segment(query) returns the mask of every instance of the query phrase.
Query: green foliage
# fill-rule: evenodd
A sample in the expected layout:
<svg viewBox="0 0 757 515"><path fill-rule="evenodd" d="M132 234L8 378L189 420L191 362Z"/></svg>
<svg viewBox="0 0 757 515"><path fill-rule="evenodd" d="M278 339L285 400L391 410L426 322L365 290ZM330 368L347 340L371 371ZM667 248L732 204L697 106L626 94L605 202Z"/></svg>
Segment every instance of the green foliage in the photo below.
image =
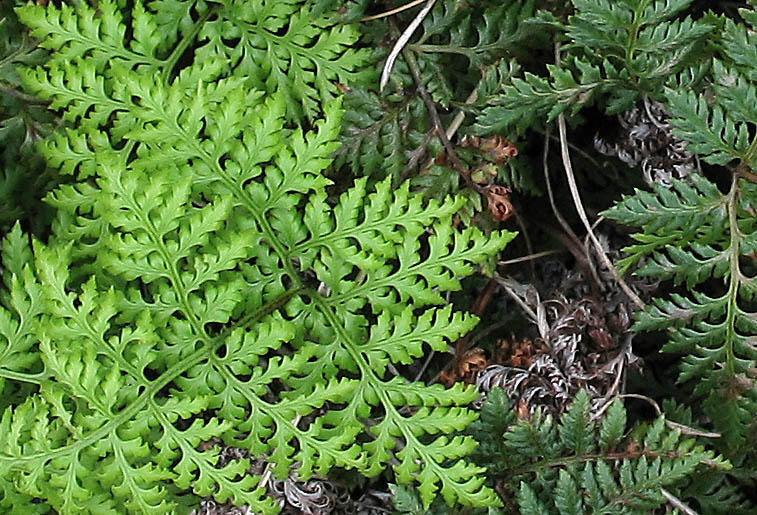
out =
<svg viewBox="0 0 757 515"><path fill-rule="evenodd" d="M685 283L688 292L657 299L639 318L636 328L650 330L668 329L669 341L664 350L684 354L679 381L695 381L694 393L704 398L704 410L724 437L725 445L733 451L742 447L752 430L757 403L754 373L757 357L754 341L757 331L755 299L755 251L757 247L757 227L754 220L757 186L740 176L745 173L750 179L757 166L757 138L749 127L757 118L754 101L757 97L757 85L753 62L747 63L743 57L753 52L754 37L743 27L729 21L725 27L722 55L713 65L714 82L708 93L709 101L699 94L679 87L666 90L673 122L678 133L705 162L720 165L732 164L732 181L726 194L704 177L696 176L691 184L677 182L671 190L657 188L655 193L639 192L625 199L605 214L627 225L640 227L643 232L633 236L640 243L627 248L626 264L643 262L637 274ZM741 15L754 27L757 23L757 11L744 9Z"/></svg>
<svg viewBox="0 0 757 515"><path fill-rule="evenodd" d="M502 495L513 498L521 513L535 514L634 513L650 513L666 501L660 490L664 487L675 495L688 479L708 469L728 469L731 465L691 439L683 437L679 431L667 428L663 416L648 424L639 424L626 434L627 412L618 398L611 403L600 423L594 422L590 416L590 399L583 389L577 396L571 408L557 421L538 412L528 419L517 418L502 390L496 389L491 391L483 407L480 420L471 425L470 432L482 443L475 455L480 464L489 466L494 480L505 486Z"/></svg>
<svg viewBox="0 0 757 515"><path fill-rule="evenodd" d="M439 106L454 105L477 118L464 129L477 135L516 138L548 131L550 123L564 113L578 129L574 149L588 133L604 137L604 115L625 114L632 108L645 109L648 122L684 141L677 149L696 154L697 168L686 180L625 196L602 215L626 226L639 228L618 267L655 282L667 281L644 311L637 313L633 330L662 330L667 342L661 349L681 355L678 395L694 395L695 424L712 428L723 436L713 442L738 468L728 475L714 468L692 477L694 461L663 464L645 456L647 442L664 442L662 421L635 429L632 450L642 454L609 463L596 452L596 463L559 461L572 452L581 457L587 448L607 450L624 433L618 407L597 429L582 415L581 398L558 424L539 412L524 421L491 418L483 411L480 421L478 459L498 486L506 485L523 513L579 513L593 511L648 513L663 502L658 485L694 501L704 512L747 512L754 509L742 492L753 485L757 403L757 307L755 300L757 277L757 136L754 129L757 122L757 11L753 2L738 11L720 1L711 4L731 17L707 12L690 0L573 0L564 12L558 2L544 2L545 9L518 21L523 27L552 36L552 55L535 63L515 52L511 59L489 64L477 86L479 100L460 107L464 94L456 93L457 105L444 96L455 88L428 86ZM578 179L601 177L605 166L596 160L591 167L575 165ZM520 448L533 463L546 459L550 466L530 468L514 448ZM710 452L688 440L675 438L685 451ZM650 104L660 105L661 118L650 113ZM509 435L504 441L489 438L495 431ZM424 71L422 81L431 84L435 76ZM644 132L642 124L622 129ZM441 184L449 177L437 172ZM594 192L581 192L584 201ZM396 74L400 81L404 72L400 67Z"/></svg>
<svg viewBox="0 0 757 515"><path fill-rule="evenodd" d="M669 342L663 349L684 354L680 381L695 380L694 393L705 398L704 410L724 435L726 444L734 450L743 444L752 425L757 404L751 374L757 358L752 341L757 328L752 300L755 294L753 255L757 232L753 216L757 187L735 175L730 190L726 195L720 194L715 186L702 177L697 178L692 186L678 181L672 190L657 188L656 195L640 192L615 206L606 215L629 225L639 225L644 231L633 237L642 243L627 248L627 264L648 257L636 273L646 276L672 280L676 283L685 283L689 294L674 293L668 298L657 299L639 318L635 328L642 330L668 329ZM716 278L716 285L706 282Z"/></svg>
<svg viewBox="0 0 757 515"><path fill-rule="evenodd" d="M334 472L390 485L399 513L651 513L675 496L702 513L753 513L748 494L757 464L754 415L757 411L757 221L757 5L739 10L714 1L715 15L691 0L437 1L399 55L383 91L377 90L381 61L421 7L350 25L385 8L363 0L89 0L30 3L0 4L0 275L0 511L12 513L186 513L203 497L249 505L256 514L280 511L271 480L318 480ZM522 197L541 194L541 164L554 169L550 123L564 112L575 130L570 145L577 182L590 216L608 206L602 199L629 192L603 215L637 231L618 268L662 285L632 328L663 332L666 351L681 355L678 387L650 350L657 342L639 337L619 357L612 393L634 381L623 368L641 349L648 369L642 393L665 398L662 415L649 422L617 399L602 408L604 393L578 394L569 410L558 417L490 392L479 417L468 405L480 395L472 386L434 387L404 379L416 360L431 351L444 352L478 321L448 304L476 268L491 268L514 235L481 214L486 194L524 228L531 277L551 275L541 261L565 228L540 218L543 206ZM586 143L617 112L639 136L648 122L671 153L685 153L686 178L630 194L634 176L613 177ZM616 352L605 343L630 336L606 269L586 262L578 231L569 248L586 270L566 270L561 285L541 284L550 294L585 295L587 272L595 272L591 303L607 305L606 316L579 346L593 360ZM576 222L563 208L570 199L553 173L551 205ZM472 339L490 363L494 324ZM606 225L594 227L611 258L618 248ZM57 185L45 198L56 214L50 229L36 200ZM245 458L227 459L220 446L242 448ZM706 440L682 425L719 431ZM451 133L451 150L442 145L438 124ZM527 352L508 365L533 365ZM451 301L473 302L470 289ZM511 254L507 267L526 261ZM437 373L438 359L422 370Z"/></svg>
<svg viewBox="0 0 757 515"><path fill-rule="evenodd" d="M671 76L684 71L691 77L700 77L707 54L703 49L705 36L714 29L713 20L677 16L691 4L693 0L572 0L575 12L564 22L545 10L539 13L541 21L561 33L566 40L560 62L547 65L548 77L526 72L522 78L515 77L503 85L501 94L494 96L478 118L475 129L478 134L489 134L507 130L522 133L528 129L542 124L545 117L549 122L565 111L575 115L582 107L598 102L609 115L626 110L646 94L659 99L661 90Z"/></svg>
<svg viewBox="0 0 757 515"><path fill-rule="evenodd" d="M48 197L58 213L49 242L29 241L17 227L6 238L1 252L6 289L0 297L0 377L13 395L5 398L0 426L0 487L5 505L29 513L46 511L47 504L60 513L165 513L187 511L197 495L251 506L256 513L276 513L281 507L268 496L260 475L249 475L249 458L219 466L219 449L206 444L213 439L247 450L277 478L323 476L336 466L373 477L392 467L397 483L418 486L425 507L439 494L449 503L488 507L500 502L481 476L484 469L465 460L477 444L470 436L457 435L477 416L465 406L477 397L475 389L461 385L450 388L410 382L395 374L394 364L408 364L430 349L441 351L476 324L475 317L443 307L443 292L461 289L460 280L498 252L515 236L509 232L454 228L453 219L464 199L428 200L383 180L370 189L364 179L333 199L323 172L336 149L341 113L336 81L359 80L364 53L344 48L357 38L353 29L314 12L310 3L158 0L128 8L103 0L95 6L23 6L17 13L51 54L45 65L23 72L26 87L51 103L68 125L41 146L48 162L73 178Z"/></svg>
<svg viewBox="0 0 757 515"><path fill-rule="evenodd" d="M425 88L434 102L443 122L448 123L457 112L470 111L483 102L504 77L517 71L517 64L501 56L513 53L522 53L525 46L534 43L534 36L525 22L535 14L536 1L485 2L473 3L450 0L438 0L404 50L416 63L421 85ZM345 99L346 112L341 137L343 144L337 155L337 164L350 166L355 172L380 178L391 174L397 184L420 168L420 175L414 178L414 185L438 200L461 187L459 175L447 164L436 165L430 160L443 153L443 147L434 133L433 121L417 89L409 61L401 55L392 71L387 89L382 92L366 87L349 91ZM519 190L532 193L538 191L531 177L530 166L516 159L505 163L490 163L499 182ZM367 39L377 45L375 60L386 58L387 50L382 43L387 34L383 21L373 23L365 29ZM475 169L487 160L480 155L460 155L466 166ZM398 23L403 27L412 19L412 13ZM463 131L472 123L470 119L463 122ZM466 97L471 100L467 105L462 102Z"/></svg>
<svg viewBox="0 0 757 515"><path fill-rule="evenodd" d="M19 22L12 8L13 1L0 4L0 229L3 233L18 219L23 218L25 222L38 231L44 226L45 215L39 200L53 185L52 177L46 171L43 161L34 149L34 143L52 131L54 118L46 112L46 107L34 98L24 94L17 71L17 66L37 64L43 57L43 52L36 49L34 43Z"/></svg>

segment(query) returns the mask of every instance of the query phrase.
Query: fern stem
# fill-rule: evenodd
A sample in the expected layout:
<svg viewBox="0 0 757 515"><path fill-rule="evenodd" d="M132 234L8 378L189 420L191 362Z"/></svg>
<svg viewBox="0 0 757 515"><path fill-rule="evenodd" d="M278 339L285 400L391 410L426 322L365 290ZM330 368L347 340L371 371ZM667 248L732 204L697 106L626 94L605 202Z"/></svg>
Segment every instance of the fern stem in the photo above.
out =
<svg viewBox="0 0 757 515"><path fill-rule="evenodd" d="M112 418L108 423L97 429L81 440L66 446L47 452L26 455L22 457L18 456L11 456L0 454L0 462L9 462L9 468L13 469L18 464L33 462L37 460L47 460L73 453L77 453L82 449L92 445L106 435L134 417L157 393L186 371L197 364L210 355L225 342L226 332L214 338L206 340L200 347L187 357L169 368L158 378L146 385L141 394L125 409ZM284 299L289 300L293 295L292 291L288 291L271 303L255 313L262 317L271 312L270 306L282 307ZM5 375L6 371L2 370L0 375ZM18 376L26 376L26 373Z"/></svg>
<svg viewBox="0 0 757 515"><path fill-rule="evenodd" d="M736 358L734 350L734 339L736 316L738 309L737 301L739 292L739 284L741 277L741 273L739 265L739 256L741 235L738 225L738 182L739 178L738 174L733 174L731 186L727 199L727 205L730 229L729 254L730 262L728 300L726 318L726 324L727 336L725 344L726 358L725 367L729 378L736 378Z"/></svg>
<svg viewBox="0 0 757 515"><path fill-rule="evenodd" d="M79 441L48 452L43 452L21 456L11 456L0 454L0 462L8 462L8 468L15 469L20 464L33 462L39 460L48 461L54 458L80 452L84 448L91 446L111 432L133 418L159 391L188 369L202 361L212 349L207 346L203 346L191 354L185 359L175 364L143 390L142 394L131 402L129 406L101 427L93 431L86 437Z"/></svg>
<svg viewBox="0 0 757 515"><path fill-rule="evenodd" d="M419 92L426 106L433 124L437 136L440 140L445 148L453 168L463 179L468 187L473 190L483 194L482 188L471 180L469 172L465 169L447 135L433 100L428 93L422 82L420 69L414 55L408 50L403 50L403 56L407 63Z"/></svg>
<svg viewBox="0 0 757 515"><path fill-rule="evenodd" d="M10 379L21 382L36 384L41 385L49 376L46 372L42 372L35 374L29 374L6 369L4 368L0 368L0 377Z"/></svg>
<svg viewBox="0 0 757 515"><path fill-rule="evenodd" d="M253 312L246 315L231 327L227 328L224 334L228 334L233 329L240 328L246 328L260 320L266 316L283 307L296 295L305 291L304 285L287 290L277 298Z"/></svg>
<svg viewBox="0 0 757 515"><path fill-rule="evenodd" d="M50 104L50 101L44 100L38 98L24 93L19 91L15 88L4 83L0 83L0 93L5 94L23 102L31 104L44 105Z"/></svg>
<svg viewBox="0 0 757 515"><path fill-rule="evenodd" d="M183 38L179 44L177 44L169 56L164 62L163 67L162 78L165 83L167 83L173 69L180 58L194 41L197 35L209 17L216 12L216 8L211 8L197 21L188 35Z"/></svg>
<svg viewBox="0 0 757 515"><path fill-rule="evenodd" d="M650 3L650 0L644 0L637 5L633 13L633 19L630 28L627 30L629 35L625 53L625 67L630 73L632 77L636 79L639 75L633 66L633 55L635 51L635 44L638 38L638 34L641 27L639 20L644 11Z"/></svg>

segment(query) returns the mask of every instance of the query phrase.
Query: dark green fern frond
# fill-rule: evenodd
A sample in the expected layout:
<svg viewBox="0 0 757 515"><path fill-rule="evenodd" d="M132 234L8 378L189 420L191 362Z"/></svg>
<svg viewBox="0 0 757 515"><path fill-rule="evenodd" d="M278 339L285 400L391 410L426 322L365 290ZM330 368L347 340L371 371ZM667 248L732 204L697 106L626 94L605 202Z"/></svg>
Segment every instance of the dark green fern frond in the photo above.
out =
<svg viewBox="0 0 757 515"><path fill-rule="evenodd" d="M598 0L573 0L575 11L564 24L549 13L542 13L542 18L564 33L568 40L562 49L563 56L559 65L548 65L546 77L527 72L523 78L515 78L503 88L502 94L496 97L478 119L476 129L480 135L515 129L522 131L546 119L550 121L566 110L573 114L585 106L598 102L609 115L628 109L644 95L659 96L659 90L671 76L694 67L707 56L704 52L696 53L713 27L707 20L678 19L677 15L691 4L691 0L630 0L626 1Z"/></svg>
<svg viewBox="0 0 757 515"><path fill-rule="evenodd" d="M424 155L421 145L425 134L429 129L427 115L422 101L418 96L404 95L380 95L365 89L355 88L345 93L345 113L341 133L342 145L335 156L337 165L349 164L352 168L367 176L374 176L378 179L389 176L397 183L415 151L418 155L416 161Z"/></svg>
<svg viewBox="0 0 757 515"><path fill-rule="evenodd" d="M41 199L55 184L55 180L46 169L43 161L34 147L37 142L53 131L55 119L46 109L45 105L24 92L18 70L20 66L33 65L41 62L44 57L44 51L36 47L35 43L12 10L12 2L3 2L0 6L0 234L4 234L16 220L22 219L40 233L49 221L42 208Z"/></svg>
<svg viewBox="0 0 757 515"><path fill-rule="evenodd" d="M606 212L606 216L629 225L638 225L644 230L634 238L644 243L626 248L630 255L626 263L639 261L644 255L650 257L636 273L686 284L691 293L673 295L668 299L659 299L639 316L636 328L642 330L668 329L669 342L663 350L684 354L680 381L695 380L694 393L706 398L704 407L730 447L736 448L743 442L753 422L757 401L750 377L757 355L752 342L757 326L754 321L755 271L752 265L757 231L752 213L757 191L755 185L734 175L730 190L725 196L717 193L717 188L701 176L696 179L697 189L678 183L675 190L657 189L657 195L639 192ZM701 282L715 277L722 286L714 291L700 292ZM704 197L698 192L710 192Z"/></svg>
<svg viewBox="0 0 757 515"><path fill-rule="evenodd" d="M589 398L583 390L578 394L573 405L559 422L538 413L526 419L517 419L502 391L496 389L490 392L482 410L481 419L471 426L471 432L481 443L479 458L490 467L491 477L505 488L504 495L513 497L521 513L538 514L556 513L563 514L607 513L648 514L666 502L661 487L678 494L688 478L694 477L700 470L729 468L730 464L689 438L682 437L679 431L668 429L662 416L648 425L637 425L630 433L626 433L626 411L619 399L611 404L600 423L590 420Z"/></svg>
<svg viewBox="0 0 757 515"><path fill-rule="evenodd" d="M535 10L535 0L523 2L483 2L481 6L447 0L438 2L421 25L423 31L417 41L410 44L409 48L418 54L418 58L422 60L425 56L435 54L454 54L467 57L471 68L479 69L524 44L529 37L533 37L529 25L524 21L533 17Z"/></svg>
<svg viewBox="0 0 757 515"><path fill-rule="evenodd" d="M698 92L679 88L667 90L672 123L680 137L689 142L688 148L698 153L704 161L717 165L728 165L733 177L728 192L724 194L704 177L695 177L691 184L676 183L671 191L658 187L654 194L639 192L625 199L605 214L611 218L643 230L633 237L641 243L627 248L626 266L646 258L637 274L684 283L689 291L658 299L638 317L636 329L667 330L669 341L664 350L683 354L680 381L694 381L694 394L703 398L705 410L731 450L739 449L753 428L757 399L753 371L757 363L754 336L757 332L755 317L757 226L754 220L757 186L742 175L751 179L757 166L757 139L753 130L757 92L755 77L743 57L753 51L748 34L740 27L730 22L726 24L723 59L715 61L712 69L714 80L708 100ZM757 22L755 11L746 9L741 11L747 21Z"/></svg>
<svg viewBox="0 0 757 515"><path fill-rule="evenodd" d="M486 2L480 5L444 0L436 4L404 51L412 53L418 68L420 84L435 102L443 123L451 122L454 108L466 111L477 105L473 100L473 91L479 98L488 97L510 68L518 66L505 56L525 43L533 43L527 22L534 14L535 2ZM407 63L400 55L391 72L387 93L379 94L369 90L347 92L345 123L342 135L344 145L339 155L339 162L360 165L355 171L380 178L386 175L398 178L420 169L423 176L416 184L428 191L439 192L439 198L459 189L459 179L451 168L440 171L426 166L443 151L425 105L416 90L417 86ZM498 167L497 173L507 186L526 191L534 190L527 171L517 165ZM367 37L383 38L387 30L366 28ZM389 53L380 39L376 59L383 59ZM470 125L471 117L462 126ZM472 102L464 105L466 97Z"/></svg>

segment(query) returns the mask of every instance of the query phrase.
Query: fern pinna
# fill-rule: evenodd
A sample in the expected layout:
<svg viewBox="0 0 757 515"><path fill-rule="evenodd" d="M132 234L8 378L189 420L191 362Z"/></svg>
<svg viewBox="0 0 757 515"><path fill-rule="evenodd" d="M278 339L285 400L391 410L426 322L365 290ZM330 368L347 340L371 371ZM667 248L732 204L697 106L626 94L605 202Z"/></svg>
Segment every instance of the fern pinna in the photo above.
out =
<svg viewBox="0 0 757 515"><path fill-rule="evenodd" d="M48 243L30 242L16 227L1 247L5 287L0 298L0 384L3 414L0 423L0 508L28 513L163 513L187 511L200 495L250 506L255 513L275 513L280 507L266 495L264 476L309 478L339 467L375 477L391 465L398 483L417 484L427 506L439 492L448 503L487 506L500 502L481 476L482 468L462 459L476 447L472 437L455 435L476 417L465 405L477 397L475 388L428 386L398 376L393 364L408 363L430 349L441 350L475 325L475 317L442 307L444 291L460 289L459 280L502 249L515 234L454 228L453 218L463 200L427 201L383 180L370 192L362 179L332 202L323 172L337 146L341 108L335 97L336 81L359 81L363 52L347 49L357 34L299 1L157 0L144 4L103 0L71 7L27 5L16 11L51 55L46 64L23 74L29 89L50 102L68 124L42 147L48 163L73 177L48 198L59 211ZM247 458L217 468L219 449L206 444L218 438L268 462L264 475L252 476Z"/></svg>

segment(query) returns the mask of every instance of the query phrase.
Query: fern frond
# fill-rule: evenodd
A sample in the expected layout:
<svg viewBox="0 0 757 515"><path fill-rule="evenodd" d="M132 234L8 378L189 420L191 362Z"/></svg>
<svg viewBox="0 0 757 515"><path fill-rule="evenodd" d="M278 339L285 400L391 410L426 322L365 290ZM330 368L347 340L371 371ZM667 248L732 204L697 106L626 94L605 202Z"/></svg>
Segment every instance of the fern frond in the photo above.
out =
<svg viewBox="0 0 757 515"><path fill-rule="evenodd" d="M656 189L655 194L640 192L624 200L607 212L608 216L629 225L641 227L643 232L633 237L641 243L627 248L626 266L646 260L638 270L639 274L686 284L689 292L658 299L638 317L637 329L668 329L669 341L662 349L684 354L679 381L695 380L694 393L704 398L704 408L718 430L723 432L726 446L735 450L744 442L753 424L752 414L757 407L753 378L750 374L757 358L753 341L757 326L754 322L754 245L756 228L753 219L756 189L753 183L739 178L742 172L749 174L757 165L757 139L749 132L756 115L752 100L757 99L757 89L742 57L750 52L748 36L733 23L726 23L725 60L715 60L712 69L714 80L711 103L689 91L667 89L673 124L679 136L688 141L688 148L696 152L707 162L720 165L734 164L730 190L724 194L704 177L695 177L690 185L676 183L671 190ZM744 10L747 19L757 20L753 10Z"/></svg>
<svg viewBox="0 0 757 515"><path fill-rule="evenodd" d="M482 468L464 460L476 446L471 437L456 435L476 417L466 406L478 396L474 388L427 386L390 375L391 365L409 363L431 349L441 351L475 325L475 318L442 306L444 291L461 289L460 280L502 249L516 234L455 229L453 219L465 202L458 198L432 202L384 180L371 189L363 179L334 202L327 199L325 171L336 148L342 107L333 98L336 80L352 80L363 55L347 49L356 33L324 16L309 20L309 4L294 1L251 4L232 0L214 3L190 29L183 4L160 16L151 11L163 1L125 11L131 32L110 2L94 16L86 5L76 12L49 7L35 26L36 7L27 7L26 22L73 58L69 65L53 55L45 67L25 73L30 88L52 100L73 127L44 148L53 163L74 173L73 181L50 196L60 213L47 247L41 244L15 258L43 299L31 332L41 343L41 391L5 408L0 429L0 472L28 495L43 498L60 513L170 513L189 493L249 505L258 514L278 511L259 476L248 475L249 459L219 465L218 451L202 445L212 439L248 449L254 459L268 462L273 476L307 479L339 467L374 476L392 465L399 482L419 484L426 507L440 493L448 503L485 506L498 504L495 493L483 484ZM154 74L116 55L114 47L166 58ZM65 35L77 33L86 38L107 37L101 55L69 45ZM186 51L190 63L178 72L174 58ZM18 236L11 236L6 247L18 248ZM102 67L103 56L111 54L112 66ZM188 50L196 33L202 46ZM295 123L306 114L308 130ZM27 348L20 338L7 346ZM16 328L10 313L7 334Z"/></svg>
<svg viewBox="0 0 757 515"><path fill-rule="evenodd" d="M695 65L694 53L713 28L706 20L674 19L692 0L670 0L614 2L609 0L574 0L575 13L569 17L566 25L552 20L552 25L564 31L569 43L564 46L566 55L559 65L547 65L548 77L527 73L521 78L515 78L503 87L503 92L494 98L478 118L476 126L477 134L488 134L509 130L523 131L541 122L545 116L549 122L567 110L573 115L583 107L599 101L607 114L614 114L627 109L644 95L657 95L659 89L671 76Z"/></svg>
<svg viewBox="0 0 757 515"><path fill-rule="evenodd" d="M44 48L54 51L58 62L70 62L87 55L87 60L101 73L114 61L147 74L162 67L162 61L154 55L157 28L145 11L140 1L136 2L132 13L133 41L128 49L125 43L126 28L121 11L113 0L106 0L97 4L97 10L84 3L79 3L75 8L65 4L59 9L47 9L41 5L29 4L16 10L21 21L32 28L32 35L39 40Z"/></svg>
<svg viewBox="0 0 757 515"><path fill-rule="evenodd" d="M568 58L564 67L546 65L551 76L549 80L528 72L521 78L514 77L510 84L504 86L502 94L495 96L490 102L490 107L485 108L477 119L474 129L477 134L489 134L510 130L522 133L528 128L533 127L544 116L549 122L568 109L573 115L582 107L590 103L594 97L611 90L618 91L626 78L626 71L618 71L607 59L598 65L583 62L577 59Z"/></svg>
<svg viewBox="0 0 757 515"><path fill-rule="evenodd" d="M3 277L6 288L0 295L0 369L0 408L4 409L23 397L23 392L38 385L43 376L42 372L43 366L34 328L43 312L43 295L28 264L31 257L28 241L23 235L18 224L6 236L2 248L2 265L6 272Z"/></svg>
<svg viewBox="0 0 757 515"><path fill-rule="evenodd" d="M497 5L487 6L482 10L474 9L471 5L445 1L439 2L424 20L421 34L416 43L411 43L409 48L422 56L426 54L449 53L462 55L468 58L471 67L479 68L492 62L493 58L523 43L526 38L531 36L528 25L525 21L533 16L535 9L535 2L530 0L526 2L507 2Z"/></svg>
<svg viewBox="0 0 757 515"><path fill-rule="evenodd" d="M704 246L723 241L721 236L728 222L727 203L716 186L700 175L693 175L689 182L675 181L670 189L656 186L654 193L639 190L632 196L626 196L606 213L610 218L626 225L639 225L645 228L643 233L634 234L633 238L640 243L627 247L628 256L620 261L621 270L626 270L640 262L645 257L655 255L655 261L646 263L647 276L663 271L666 278L674 277L677 282L687 281L692 287L708 276L697 267L674 268L670 261L658 253L668 247L674 255L672 259L681 260L691 255L681 253L679 249L698 241L697 252L709 254Z"/></svg>
<svg viewBox="0 0 757 515"><path fill-rule="evenodd" d="M636 262L646 255L650 259L636 272L643 275L683 282L693 291L687 295L674 295L669 299L659 299L639 316L636 328L647 330L669 328L669 342L663 350L685 353L680 380L697 379L696 393L707 397L705 404L718 429L726 433L728 445L735 446L741 441L752 422L751 412L755 401L749 390L739 386L757 356L749 342L756 329L749 306L754 294L753 280L741 263L748 254L755 229L743 207L750 202L755 189L753 185L735 178L727 195L718 194L716 187L701 176L695 179L696 189L676 183L675 190L657 191L657 196L639 192L607 212L608 217L630 224L640 224L645 233L636 236L645 244L628 247L627 263ZM699 224L688 229L675 222L675 211L687 205L699 212L694 215ZM723 286L717 294L704 294L694 289L710 278L721 279ZM697 191L709 191L712 195L702 196ZM659 219L649 214L659 212Z"/></svg>
<svg viewBox="0 0 757 515"><path fill-rule="evenodd" d="M286 101L288 118L315 117L321 105L334 99L333 82L358 83L366 73L353 71L367 59L367 52L350 48L357 39L357 33L349 26L332 24L322 15L313 20L310 14L310 7L297 1L266 1L253 6L227 1L222 2L224 8L218 11L218 19L212 19L203 25L198 40L207 43L197 50L198 60L227 61L237 75L249 77L247 87L271 93L278 90Z"/></svg>
<svg viewBox="0 0 757 515"><path fill-rule="evenodd" d="M481 420L473 424L469 430L482 442L482 448L497 449L487 455L478 454L486 463L504 460L507 466L490 470L502 485L510 485L507 494L514 496L521 512L571 514L594 513L648 513L667 501L660 491L663 487L676 492L707 463L711 468L728 469L729 463L689 438L682 438L680 431L668 429L662 416L649 425L638 425L627 437L625 431L626 411L619 399L612 402L600 426L589 419L590 398L583 390L577 395L574 403L556 425L551 416L543 417L538 411L532 418L513 420L509 404L502 393L494 389L483 406ZM503 415L509 423L493 426L487 420ZM486 430L493 427L498 428L494 433Z"/></svg>
<svg viewBox="0 0 757 515"><path fill-rule="evenodd" d="M346 112L343 118L341 136L342 145L336 155L336 165L349 164L352 168L367 176L375 175L379 177L392 176L397 183L409 159L408 155L423 139L423 133L428 131L425 108L420 98L403 98L398 101L394 96L382 96L365 89L355 88L345 94L344 100Z"/></svg>
<svg viewBox="0 0 757 515"><path fill-rule="evenodd" d="M57 183L54 177L44 166L44 161L34 147L36 140L52 132L56 119L32 97L22 92L21 79L18 72L19 67L36 65L43 61L45 52L39 48L20 22L12 9L13 2L4 2L0 7L0 230L6 234L16 221L22 219L36 230L49 223L39 200Z"/></svg>

